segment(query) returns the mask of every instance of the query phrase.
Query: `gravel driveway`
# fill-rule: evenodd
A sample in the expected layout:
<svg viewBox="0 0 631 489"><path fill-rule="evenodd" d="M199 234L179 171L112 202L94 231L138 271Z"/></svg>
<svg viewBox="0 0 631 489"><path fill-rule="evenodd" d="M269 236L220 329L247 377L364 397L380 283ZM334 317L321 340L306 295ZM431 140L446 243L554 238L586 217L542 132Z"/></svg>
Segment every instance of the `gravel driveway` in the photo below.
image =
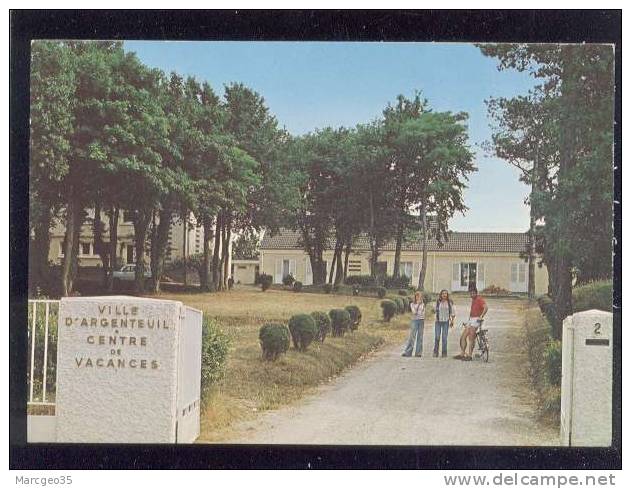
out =
<svg viewBox="0 0 631 489"><path fill-rule="evenodd" d="M228 443L288 444L364 444L397 445L555 445L559 443L558 432L536 418L534 394L528 383L528 361L521 344L524 301L509 299L488 299L489 311L485 325L489 328L491 351L489 364L478 360L463 362L451 358L458 350L459 327L452 328L449 340L449 359L433 358L433 320L425 329L423 358L404 358L400 356L402 345L382 351L328 384L317 389L316 393L291 406L263 413L254 419L234 425L234 436L221 442Z"/></svg>

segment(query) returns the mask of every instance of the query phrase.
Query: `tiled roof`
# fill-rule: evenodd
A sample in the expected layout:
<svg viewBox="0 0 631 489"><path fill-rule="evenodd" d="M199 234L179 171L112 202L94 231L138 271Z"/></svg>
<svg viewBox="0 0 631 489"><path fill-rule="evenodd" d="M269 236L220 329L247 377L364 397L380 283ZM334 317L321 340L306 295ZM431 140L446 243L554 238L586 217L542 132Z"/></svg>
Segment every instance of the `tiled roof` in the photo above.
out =
<svg viewBox="0 0 631 489"><path fill-rule="evenodd" d="M493 232L448 232L448 239L440 245L436 239L429 239L427 245L428 251L475 252L501 252L518 253L526 251L527 239L527 233ZM282 228L276 236L266 232L262 240L260 248L272 250L279 249L300 249L300 232ZM402 251L421 251L422 247L421 239L414 239L405 240L402 246ZM368 235L359 235L353 243L353 250L370 250ZM383 251L395 251L395 241L391 240L379 249ZM334 249L335 238L329 238L328 249Z"/></svg>

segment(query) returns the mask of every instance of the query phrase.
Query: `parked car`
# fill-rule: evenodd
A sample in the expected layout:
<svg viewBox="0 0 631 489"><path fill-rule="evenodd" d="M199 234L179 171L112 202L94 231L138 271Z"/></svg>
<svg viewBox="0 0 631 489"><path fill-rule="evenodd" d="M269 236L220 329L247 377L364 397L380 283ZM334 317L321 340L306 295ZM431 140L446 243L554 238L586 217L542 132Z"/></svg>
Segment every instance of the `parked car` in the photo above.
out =
<svg viewBox="0 0 631 489"><path fill-rule="evenodd" d="M135 281L135 273L136 265L133 263L130 264L123 265L120 269L113 272L113 277L114 281ZM144 274L145 279L151 278L151 272L150 267L146 264Z"/></svg>

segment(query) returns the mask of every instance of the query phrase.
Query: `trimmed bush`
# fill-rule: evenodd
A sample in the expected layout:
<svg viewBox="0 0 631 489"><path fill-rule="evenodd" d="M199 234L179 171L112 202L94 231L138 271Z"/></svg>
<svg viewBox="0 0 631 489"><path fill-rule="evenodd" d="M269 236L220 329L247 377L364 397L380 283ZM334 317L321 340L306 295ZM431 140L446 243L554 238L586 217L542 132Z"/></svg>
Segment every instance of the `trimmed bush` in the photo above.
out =
<svg viewBox="0 0 631 489"><path fill-rule="evenodd" d="M291 286L295 281L295 279L292 274L287 274L289 275L284 276L282 280L283 285L287 286Z"/></svg>
<svg viewBox="0 0 631 489"><path fill-rule="evenodd" d="M405 309L404 304L402 298L398 296L391 295L386 297L386 299L390 300L395 303L396 307L396 314L401 314L405 312Z"/></svg>
<svg viewBox="0 0 631 489"><path fill-rule="evenodd" d="M612 280L607 281L598 281L576 287L572 291L573 306L574 312L576 312L593 309L597 309L605 311L612 311Z"/></svg>
<svg viewBox="0 0 631 489"><path fill-rule="evenodd" d="M278 357L289 349L290 341L290 333L288 327L282 324L273 323L269 323L261 326L259 333L259 338L263 354L263 359L271 361L275 361Z"/></svg>
<svg viewBox="0 0 631 489"><path fill-rule="evenodd" d="M289 321L289 327L294 347L301 351L305 351L311 343L317 336L319 331L312 316L308 314L299 314L291 317Z"/></svg>
<svg viewBox="0 0 631 489"><path fill-rule="evenodd" d="M262 291L265 291L270 288L273 282L273 277L270 275L266 274L262 274L259 276L259 280L261 285Z"/></svg>
<svg viewBox="0 0 631 489"><path fill-rule="evenodd" d="M217 383L224 376L225 365L227 357L229 344L229 339L221 330L215 320L204 316L202 328L201 374L201 387L203 392L212 385Z"/></svg>
<svg viewBox="0 0 631 489"><path fill-rule="evenodd" d="M354 296L358 296L361 290L359 285L356 284L352 286L352 295Z"/></svg>
<svg viewBox="0 0 631 489"><path fill-rule="evenodd" d="M329 316L331 320L332 332L333 337L343 337L345 333L349 328L351 324L351 317L348 311L344 309L333 309L329 311Z"/></svg>
<svg viewBox="0 0 631 489"><path fill-rule="evenodd" d="M377 287L376 292L378 297L380 298L384 298L387 292L387 289L384 287Z"/></svg>
<svg viewBox="0 0 631 489"><path fill-rule="evenodd" d="M376 284L375 278L370 275L355 275L351 276L348 276L344 281L345 284L350 285L371 286L375 286Z"/></svg>
<svg viewBox="0 0 631 489"><path fill-rule="evenodd" d="M400 289L399 291L398 289L398 295L403 296L407 296L408 292L408 291L404 289Z"/></svg>
<svg viewBox="0 0 631 489"><path fill-rule="evenodd" d="M395 289L400 289L408 287L410 283L411 278L404 275L402 275L396 278L391 276L385 277L383 284L386 288Z"/></svg>
<svg viewBox="0 0 631 489"><path fill-rule="evenodd" d="M327 283L323 285L323 291L327 294L331 293L332 289L332 285Z"/></svg>
<svg viewBox="0 0 631 489"><path fill-rule="evenodd" d="M382 309L383 319L388 322L393 318L397 311L397 305L393 301L389 300L383 300L380 305Z"/></svg>
<svg viewBox="0 0 631 489"><path fill-rule="evenodd" d="M359 307L355 305L349 305L344 308L349 313L351 321L350 328L352 332L358 329L360 322L361 324L362 315L361 311Z"/></svg>
<svg viewBox="0 0 631 489"><path fill-rule="evenodd" d="M299 281L295 281L293 285L293 288L294 292L301 292L303 284Z"/></svg>
<svg viewBox="0 0 631 489"><path fill-rule="evenodd" d="M404 311L407 312L409 311L410 303L410 301L408 297L402 297L402 300L404 304Z"/></svg>
<svg viewBox="0 0 631 489"><path fill-rule="evenodd" d="M561 385L562 349L561 341L553 340L546 346L544 353L545 375L546 380L550 385L559 386Z"/></svg>
<svg viewBox="0 0 631 489"><path fill-rule="evenodd" d="M317 338L319 341L324 342L325 338L331 331L331 321L330 317L325 313L316 311L311 313L312 318L313 318L318 329L318 333Z"/></svg>

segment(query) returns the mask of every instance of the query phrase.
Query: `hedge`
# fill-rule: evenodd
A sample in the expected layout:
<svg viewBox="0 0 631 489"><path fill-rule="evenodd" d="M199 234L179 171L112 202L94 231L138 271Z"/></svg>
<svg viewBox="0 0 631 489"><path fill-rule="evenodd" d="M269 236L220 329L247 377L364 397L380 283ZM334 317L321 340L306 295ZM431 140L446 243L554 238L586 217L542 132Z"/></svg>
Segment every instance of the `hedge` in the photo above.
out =
<svg viewBox="0 0 631 489"><path fill-rule="evenodd" d="M264 359L272 361L276 360L280 355L284 353L289 349L290 341L290 333L288 327L282 324L273 323L269 323L261 326L259 333L259 338Z"/></svg>
<svg viewBox="0 0 631 489"><path fill-rule="evenodd" d="M348 311L344 309L333 309L329 311L329 316L331 320L332 332L334 337L343 337L345 333L351 325L351 319L350 315Z"/></svg>
<svg viewBox="0 0 631 489"><path fill-rule="evenodd" d="M607 281L598 281L576 287L572 290L573 308L575 312L593 309L597 309L612 312L612 280Z"/></svg>
<svg viewBox="0 0 631 489"><path fill-rule="evenodd" d="M323 312L315 311L311 313L311 315L315 322L318 328L318 332L317 339L322 342L324 342L325 338L331 331L331 321L330 316Z"/></svg>
<svg viewBox="0 0 631 489"><path fill-rule="evenodd" d="M397 311L397 305L393 301L389 300L383 300L380 305L382 309L383 319L388 322L393 318Z"/></svg>
<svg viewBox="0 0 631 489"><path fill-rule="evenodd" d="M303 284L299 281L295 281L293 285L293 288L294 292L301 292Z"/></svg>
<svg viewBox="0 0 631 489"><path fill-rule="evenodd" d="M289 321L289 327L294 347L301 351L306 351L311 342L318 336L319 328L311 315L307 314L299 314L291 317Z"/></svg>
<svg viewBox="0 0 631 489"><path fill-rule="evenodd" d="M202 327L201 377L201 387L203 392L209 387L219 381L224 376L225 365L227 357L229 344L229 339L221 330L216 320L212 319L208 317L204 317Z"/></svg>
<svg viewBox="0 0 631 489"><path fill-rule="evenodd" d="M361 324L362 315L361 311L359 307L355 305L349 305L344 308L349 313L351 321L350 326L351 331L354 331L358 329L360 322Z"/></svg>
<svg viewBox="0 0 631 489"><path fill-rule="evenodd" d="M259 277L259 281L261 285L262 291L265 291L270 288L273 282L273 278L271 275L265 274L261 274Z"/></svg>

